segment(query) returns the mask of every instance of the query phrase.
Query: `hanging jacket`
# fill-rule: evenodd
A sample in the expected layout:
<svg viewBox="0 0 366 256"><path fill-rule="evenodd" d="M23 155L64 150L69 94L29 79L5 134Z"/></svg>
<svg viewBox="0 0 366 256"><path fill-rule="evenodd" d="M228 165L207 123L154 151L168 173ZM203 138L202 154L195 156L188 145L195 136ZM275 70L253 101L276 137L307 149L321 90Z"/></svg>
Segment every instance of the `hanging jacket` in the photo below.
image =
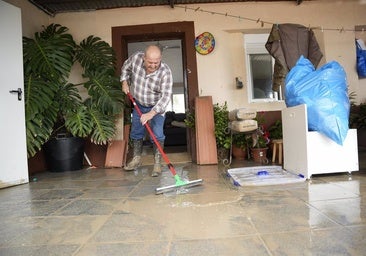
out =
<svg viewBox="0 0 366 256"><path fill-rule="evenodd" d="M292 67L295 66L297 61L300 57L302 55L311 61L315 68L317 67L323 55L314 34L312 30L302 25L296 24L274 24L272 28L271 32L265 46L267 50L275 60L272 89L275 91L279 91L279 86L281 86L283 92L284 86L284 82L287 74Z"/></svg>

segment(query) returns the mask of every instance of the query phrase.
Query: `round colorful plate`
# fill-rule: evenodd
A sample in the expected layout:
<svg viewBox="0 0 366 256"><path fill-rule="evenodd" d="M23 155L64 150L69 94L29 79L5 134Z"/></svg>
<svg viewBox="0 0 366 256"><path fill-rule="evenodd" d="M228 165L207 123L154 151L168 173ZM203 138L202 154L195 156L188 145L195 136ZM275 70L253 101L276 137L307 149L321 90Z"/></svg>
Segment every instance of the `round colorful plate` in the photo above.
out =
<svg viewBox="0 0 366 256"><path fill-rule="evenodd" d="M210 53L214 50L215 44L215 40L212 34L208 32L205 32L196 37L195 42L195 47L197 52L203 55L205 55Z"/></svg>

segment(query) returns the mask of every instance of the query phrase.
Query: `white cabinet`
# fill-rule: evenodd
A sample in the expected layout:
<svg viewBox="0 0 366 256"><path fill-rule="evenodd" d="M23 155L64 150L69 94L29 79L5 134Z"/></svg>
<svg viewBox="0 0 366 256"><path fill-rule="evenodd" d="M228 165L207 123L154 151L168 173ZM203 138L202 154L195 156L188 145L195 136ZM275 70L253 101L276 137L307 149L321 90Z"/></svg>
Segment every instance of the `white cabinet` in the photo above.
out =
<svg viewBox="0 0 366 256"><path fill-rule="evenodd" d="M349 129L347 136L342 146L318 132L314 131L308 131L307 114L306 105L303 104L298 106L286 108L282 110L283 139L284 161L284 169L294 173L301 174L308 179L314 174L346 172L350 173L359 170L357 140L357 129Z"/></svg>

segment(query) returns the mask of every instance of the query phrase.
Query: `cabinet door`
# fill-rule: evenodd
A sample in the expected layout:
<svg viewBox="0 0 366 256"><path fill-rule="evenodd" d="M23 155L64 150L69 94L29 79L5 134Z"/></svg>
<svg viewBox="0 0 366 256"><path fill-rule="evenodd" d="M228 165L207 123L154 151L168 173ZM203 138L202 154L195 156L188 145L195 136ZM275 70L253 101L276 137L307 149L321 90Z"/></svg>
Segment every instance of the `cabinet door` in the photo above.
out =
<svg viewBox="0 0 366 256"><path fill-rule="evenodd" d="M304 175L305 178L310 178L311 174L308 174L308 155L307 134L308 130L307 121L307 116L306 105L300 105L298 106L286 108L282 110L283 141L284 161L284 169L295 173Z"/></svg>

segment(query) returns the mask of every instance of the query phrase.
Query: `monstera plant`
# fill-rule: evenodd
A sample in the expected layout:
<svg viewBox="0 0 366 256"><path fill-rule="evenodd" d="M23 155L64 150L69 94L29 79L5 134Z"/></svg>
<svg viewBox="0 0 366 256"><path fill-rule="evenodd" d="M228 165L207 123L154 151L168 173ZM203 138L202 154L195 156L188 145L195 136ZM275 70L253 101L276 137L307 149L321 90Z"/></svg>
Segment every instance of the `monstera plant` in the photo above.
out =
<svg viewBox="0 0 366 256"><path fill-rule="evenodd" d="M67 27L55 23L43 28L43 31L35 33L34 38L23 37L24 76L26 123L27 147L28 157L34 156L46 142L61 133L65 136L87 138L96 144L106 144L115 134L116 129L115 124L116 117L123 111L124 101L124 95L121 90L119 81L115 71L115 55L113 49L106 42L95 36L89 36L78 44L74 40ZM81 82L77 84L69 83L71 70L81 70L78 78ZM78 93L83 90L83 94Z"/></svg>

